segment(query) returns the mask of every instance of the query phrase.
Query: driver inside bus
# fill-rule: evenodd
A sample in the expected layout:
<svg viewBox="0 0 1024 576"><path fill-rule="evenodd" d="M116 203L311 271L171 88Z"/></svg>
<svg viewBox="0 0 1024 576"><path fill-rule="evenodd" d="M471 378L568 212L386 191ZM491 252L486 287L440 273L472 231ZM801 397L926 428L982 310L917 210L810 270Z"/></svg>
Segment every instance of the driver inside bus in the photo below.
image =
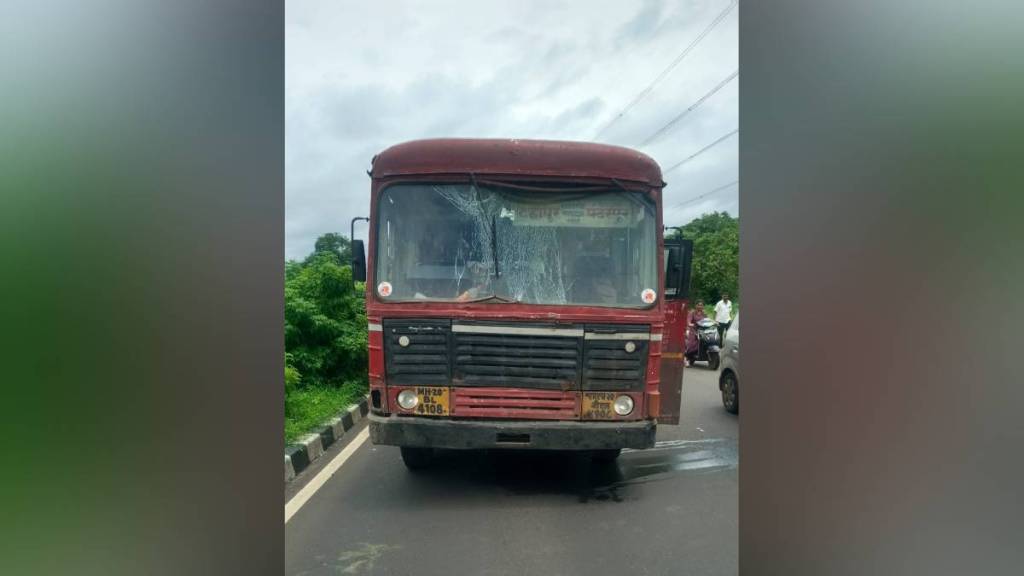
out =
<svg viewBox="0 0 1024 576"><path fill-rule="evenodd" d="M464 291L456 297L456 301L463 302L474 300L485 297L493 293L491 288L490 275L485 265L478 262L470 263L467 270L470 282L470 288Z"/></svg>
<svg viewBox="0 0 1024 576"><path fill-rule="evenodd" d="M618 294L611 275L613 268L611 259L602 255L585 255L578 258L575 264L574 273L577 278L573 291L573 298L576 303L585 304L612 305L618 303Z"/></svg>
<svg viewBox="0 0 1024 576"><path fill-rule="evenodd" d="M592 296L596 304L612 305L618 303L618 298L617 291L612 281L612 278L607 274L602 274L594 278L592 289Z"/></svg>

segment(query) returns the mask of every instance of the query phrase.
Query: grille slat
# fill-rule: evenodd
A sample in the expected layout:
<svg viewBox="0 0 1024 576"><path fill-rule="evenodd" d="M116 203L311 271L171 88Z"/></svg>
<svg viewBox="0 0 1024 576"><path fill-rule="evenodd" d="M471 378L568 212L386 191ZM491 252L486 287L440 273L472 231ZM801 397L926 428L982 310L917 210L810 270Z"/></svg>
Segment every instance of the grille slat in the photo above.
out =
<svg viewBox="0 0 1024 576"><path fill-rule="evenodd" d="M628 353L623 349L621 349L622 344L620 344L620 349L613 350L603 349L598 349L588 348L588 358L614 360L622 360L635 361L637 352Z"/></svg>
<svg viewBox="0 0 1024 576"><path fill-rule="evenodd" d="M589 369L585 371L585 377L589 379L610 380L633 380L639 378L641 374L640 369L630 370L599 370Z"/></svg>
<svg viewBox="0 0 1024 576"><path fill-rule="evenodd" d="M401 350L401 354L447 354L447 344L424 344L412 343Z"/></svg>
<svg viewBox="0 0 1024 576"><path fill-rule="evenodd" d="M447 376L447 366L418 364L408 365L398 364L389 369L388 375L411 374L424 374L435 375L442 374Z"/></svg>
<svg viewBox="0 0 1024 576"><path fill-rule="evenodd" d="M461 354L492 355L516 356L530 358L542 357L565 358L570 358L575 359L578 355L578 349L574 348L538 348L534 347L520 348L508 346L461 345L456 346L456 353Z"/></svg>
<svg viewBox="0 0 1024 576"><path fill-rule="evenodd" d="M587 367L591 369L605 369L614 370L631 369L636 368L637 362L633 359L625 359L605 360L592 357L588 357Z"/></svg>
<svg viewBox="0 0 1024 576"><path fill-rule="evenodd" d="M567 394L562 392L554 391L523 389L503 389L481 388L474 389L460 388L454 392L465 398L476 398L485 399L494 398L527 399L548 400L569 399L571 400L575 398L572 394Z"/></svg>
<svg viewBox="0 0 1024 576"><path fill-rule="evenodd" d="M550 390L574 389L577 382L546 378L524 377L526 376L513 377L494 375L466 375L460 380L455 381L456 385L471 386L494 386L498 387L507 386L519 386Z"/></svg>
<svg viewBox="0 0 1024 576"><path fill-rule="evenodd" d="M496 408L511 407L572 409L575 405L575 399L553 401L542 399L488 398L467 398L462 400L462 405L484 408Z"/></svg>
<svg viewBox="0 0 1024 576"><path fill-rule="evenodd" d="M501 365L473 364L463 363L459 365L463 373L477 375L501 375L513 377L518 376L527 376L539 378L549 378L565 380L571 380L575 378L576 374L575 366L568 369L561 369L523 366Z"/></svg>
<svg viewBox="0 0 1024 576"><path fill-rule="evenodd" d="M456 361L458 363L479 365L484 364L503 365L507 366L544 367L575 369L576 363L576 359L558 358L554 359L550 358L538 358L499 356L478 355L469 355L457 356Z"/></svg>
<svg viewBox="0 0 1024 576"><path fill-rule="evenodd" d="M439 345L446 346L447 342L447 335L443 333L442 334L432 333L425 333L417 331L404 330L398 329L391 333L396 339L402 335L408 336L411 342L427 345Z"/></svg>
<svg viewBox="0 0 1024 576"><path fill-rule="evenodd" d="M475 344L504 347L534 347L546 349L561 348L576 349L578 338L561 336L549 336L541 337L507 334L479 334L456 332L457 342L460 346L466 344Z"/></svg>
<svg viewBox="0 0 1024 576"><path fill-rule="evenodd" d="M439 354L424 354L413 351L412 353L396 354L392 361L396 364L433 364L437 362Z"/></svg>

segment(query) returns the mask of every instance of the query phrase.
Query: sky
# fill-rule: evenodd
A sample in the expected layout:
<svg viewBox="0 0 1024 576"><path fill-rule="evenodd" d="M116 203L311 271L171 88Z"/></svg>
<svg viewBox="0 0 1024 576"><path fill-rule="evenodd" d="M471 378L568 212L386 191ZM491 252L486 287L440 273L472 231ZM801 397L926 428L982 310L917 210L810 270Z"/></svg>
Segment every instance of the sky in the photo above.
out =
<svg viewBox="0 0 1024 576"><path fill-rule="evenodd" d="M299 260L312 251L315 238L330 231L348 235L351 217L368 215L370 180L366 173L375 154L392 145L413 139L442 137L519 138L595 141L635 148L653 157L665 172L665 225L682 225L706 212L724 211L738 217L738 135L734 135L672 171L668 169L738 127L738 76L690 111L685 111L738 69L738 6L734 8L639 102L602 132L603 128L660 75L734 0L532 0L332 1L290 0L286 5L286 258ZM650 143L643 143L681 113L683 117ZM357 223L355 238L366 238L366 223Z"/></svg>

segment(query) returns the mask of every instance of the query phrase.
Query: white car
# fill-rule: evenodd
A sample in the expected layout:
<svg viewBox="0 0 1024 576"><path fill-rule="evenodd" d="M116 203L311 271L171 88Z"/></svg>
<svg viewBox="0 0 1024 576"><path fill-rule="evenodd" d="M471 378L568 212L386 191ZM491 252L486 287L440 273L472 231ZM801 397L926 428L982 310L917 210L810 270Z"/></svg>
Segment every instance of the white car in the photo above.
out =
<svg viewBox="0 0 1024 576"><path fill-rule="evenodd" d="M738 312L726 333L721 352L721 373L719 379L719 386L722 396L723 405L728 412L737 414L739 409L739 315Z"/></svg>

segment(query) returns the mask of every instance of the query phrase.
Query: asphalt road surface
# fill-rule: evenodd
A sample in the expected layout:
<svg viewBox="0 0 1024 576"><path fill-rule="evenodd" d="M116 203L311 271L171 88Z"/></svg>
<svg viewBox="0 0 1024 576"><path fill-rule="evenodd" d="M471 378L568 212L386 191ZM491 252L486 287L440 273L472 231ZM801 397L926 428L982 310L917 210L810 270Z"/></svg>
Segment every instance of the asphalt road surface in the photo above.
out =
<svg viewBox="0 0 1024 576"><path fill-rule="evenodd" d="M681 425L659 427L655 449L625 452L612 465L586 461L571 453L517 452L444 452L426 472L412 474L405 469L397 448L363 443L285 525L286 575L384 574L391 575L619 575L656 574L733 575L738 573L738 418L722 409L716 374L699 365L685 370ZM345 448L343 441L286 487L287 501ZM348 433L348 442L359 435Z"/></svg>

